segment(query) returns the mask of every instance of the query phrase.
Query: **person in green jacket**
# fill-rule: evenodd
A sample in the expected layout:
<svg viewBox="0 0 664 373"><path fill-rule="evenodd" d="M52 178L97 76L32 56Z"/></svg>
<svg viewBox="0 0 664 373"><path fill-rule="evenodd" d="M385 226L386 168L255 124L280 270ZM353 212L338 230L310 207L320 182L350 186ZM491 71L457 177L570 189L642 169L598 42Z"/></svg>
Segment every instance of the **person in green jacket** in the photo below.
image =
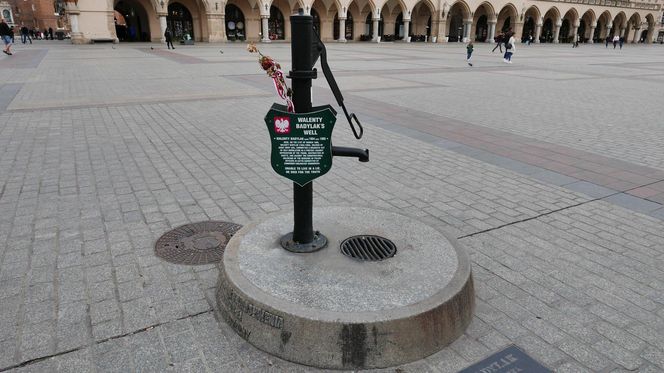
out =
<svg viewBox="0 0 664 373"><path fill-rule="evenodd" d="M469 66L473 66L471 62L471 59L473 51L473 45L472 41L470 41L467 46L467 62Z"/></svg>

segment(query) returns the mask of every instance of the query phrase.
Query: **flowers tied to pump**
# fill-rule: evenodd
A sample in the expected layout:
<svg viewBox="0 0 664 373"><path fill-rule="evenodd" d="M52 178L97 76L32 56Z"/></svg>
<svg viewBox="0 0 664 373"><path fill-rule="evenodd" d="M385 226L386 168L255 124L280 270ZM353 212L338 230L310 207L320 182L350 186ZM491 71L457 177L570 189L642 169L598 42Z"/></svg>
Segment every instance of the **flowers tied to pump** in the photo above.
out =
<svg viewBox="0 0 664 373"><path fill-rule="evenodd" d="M247 44L247 50L251 53L259 53L259 63L261 67L273 81L277 95L285 101L289 112L294 112L294 106L292 100L292 90L287 85L280 64L270 57L262 54L254 43Z"/></svg>

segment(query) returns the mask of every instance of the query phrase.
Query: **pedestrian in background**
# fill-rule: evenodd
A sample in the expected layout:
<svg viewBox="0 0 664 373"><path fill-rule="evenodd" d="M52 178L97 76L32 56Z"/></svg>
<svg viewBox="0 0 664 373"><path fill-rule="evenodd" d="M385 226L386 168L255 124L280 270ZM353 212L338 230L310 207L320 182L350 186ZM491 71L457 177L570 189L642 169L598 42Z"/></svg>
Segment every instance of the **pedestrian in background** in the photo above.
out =
<svg viewBox="0 0 664 373"><path fill-rule="evenodd" d="M8 55L12 55L11 50L11 46L12 44L10 32L11 32L10 28L6 22L4 18L0 18L0 37L4 43L5 46L2 52Z"/></svg>
<svg viewBox="0 0 664 373"><path fill-rule="evenodd" d="M172 41L172 34L170 28L166 28L166 30L164 34L165 40L167 44L168 49L175 49L173 44Z"/></svg>
<svg viewBox="0 0 664 373"><path fill-rule="evenodd" d="M615 49L620 39L621 38L617 35L616 34L613 38L613 49Z"/></svg>
<svg viewBox="0 0 664 373"><path fill-rule="evenodd" d="M608 48L608 45L610 41L610 37L611 36L607 35L605 41L605 47Z"/></svg>
<svg viewBox="0 0 664 373"><path fill-rule="evenodd" d="M500 52L502 53L502 45L504 37L504 34L501 32L495 39L496 43L497 43L495 47L493 48L492 53L496 51L495 50L496 48L500 48Z"/></svg>
<svg viewBox="0 0 664 373"><path fill-rule="evenodd" d="M24 25L23 24L20 30L21 31L22 43L25 44L26 44L26 39L29 40L30 44L32 44L32 39L30 36L30 32L28 28Z"/></svg>
<svg viewBox="0 0 664 373"><path fill-rule="evenodd" d="M50 40L54 40L53 34L53 30L50 26L48 29L48 33L50 37Z"/></svg>
<svg viewBox="0 0 664 373"><path fill-rule="evenodd" d="M472 67L473 65L471 62L472 55L473 51L473 45L472 41L470 41L467 46L467 61L468 65Z"/></svg>
<svg viewBox="0 0 664 373"><path fill-rule="evenodd" d="M622 49L624 42L624 37L620 37L619 40L619 45L620 49Z"/></svg>
<svg viewBox="0 0 664 373"><path fill-rule="evenodd" d="M511 64L512 62L511 58L515 50L515 39L512 32L509 33L504 36L506 40L505 45L505 49L504 62Z"/></svg>

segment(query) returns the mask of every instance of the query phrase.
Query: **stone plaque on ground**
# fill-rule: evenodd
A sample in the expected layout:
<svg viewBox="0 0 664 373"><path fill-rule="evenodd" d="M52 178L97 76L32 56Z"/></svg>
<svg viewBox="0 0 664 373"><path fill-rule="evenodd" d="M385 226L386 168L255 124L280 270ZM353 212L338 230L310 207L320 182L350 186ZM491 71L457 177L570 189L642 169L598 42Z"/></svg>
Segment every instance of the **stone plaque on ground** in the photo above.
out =
<svg viewBox="0 0 664 373"><path fill-rule="evenodd" d="M272 149L271 154L271 163L274 170L279 174L302 186L331 170L332 162L331 136L336 119L336 111L329 105L314 107L310 113L296 113L288 112L285 106L277 104L273 104L265 119L270 136Z"/></svg>
<svg viewBox="0 0 664 373"><path fill-rule="evenodd" d="M552 373L552 371L533 359L515 345L512 345L507 348L492 355L473 365L458 372L459 373L515 373L519 372L530 373Z"/></svg>

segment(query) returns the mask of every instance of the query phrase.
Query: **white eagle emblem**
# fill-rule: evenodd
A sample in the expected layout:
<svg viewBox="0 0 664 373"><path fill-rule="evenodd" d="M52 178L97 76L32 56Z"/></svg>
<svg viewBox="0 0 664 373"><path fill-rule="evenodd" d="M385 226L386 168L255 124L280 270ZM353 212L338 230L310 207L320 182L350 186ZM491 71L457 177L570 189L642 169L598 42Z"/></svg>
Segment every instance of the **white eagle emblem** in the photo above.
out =
<svg viewBox="0 0 664 373"><path fill-rule="evenodd" d="M275 132L279 133L286 134L290 132L290 125L289 118L287 117L277 117L274 122L275 128Z"/></svg>

